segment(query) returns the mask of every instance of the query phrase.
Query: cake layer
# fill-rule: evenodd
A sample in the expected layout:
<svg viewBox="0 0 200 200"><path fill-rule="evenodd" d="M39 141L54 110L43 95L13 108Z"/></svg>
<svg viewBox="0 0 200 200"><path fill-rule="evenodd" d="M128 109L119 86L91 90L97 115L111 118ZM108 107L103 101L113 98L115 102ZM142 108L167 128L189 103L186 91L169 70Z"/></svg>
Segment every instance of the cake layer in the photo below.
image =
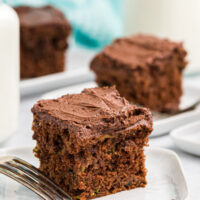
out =
<svg viewBox="0 0 200 200"><path fill-rule="evenodd" d="M69 163L74 163L83 162L79 158L73 159L73 155L68 156L72 159L64 160L63 156L59 156L53 155L49 158L45 157L41 157L40 160L41 160L40 169L43 173L51 179L64 190L68 192L74 199L78 199L82 200L96 198L102 196L136 188L139 187L145 187L147 183L146 178L146 170L144 164L145 158L142 150L133 151L122 153L124 148L121 148L121 151L117 152L113 156L109 153L105 153L99 154L95 160L91 160L87 167L80 163L80 167L77 171L73 168L69 168ZM102 156L104 157L102 160Z"/></svg>
<svg viewBox="0 0 200 200"><path fill-rule="evenodd" d="M151 133L151 130L141 128L136 125L137 128L128 128L119 132L114 132L114 136L105 135L104 139L98 141L98 143L82 148L77 152L75 149L68 149L68 143L67 136L59 132L59 130L48 128L49 124L45 126L43 121L42 128L35 130L34 139L37 139L37 146L34 151L36 155L40 160L40 170L42 171L72 196L76 199L88 199L118 192L129 189L132 189L138 187L144 187L146 184L146 171L144 163L145 158L144 156L143 147L147 145L148 140L147 136Z"/></svg>
<svg viewBox="0 0 200 200"><path fill-rule="evenodd" d="M26 50L21 50L24 52L20 54L21 60L21 67L25 70L22 70L20 71L21 77L26 78L28 78L37 77L39 73L39 75L42 76L51 74L64 71L65 65L65 53L62 51L54 51L56 50L49 52L50 51L44 52L46 53L40 51L37 53L33 53L32 51ZM41 52L41 54L38 53ZM23 58L25 57L26 59Z"/></svg>
<svg viewBox="0 0 200 200"><path fill-rule="evenodd" d="M110 86L115 85L118 90L119 90L121 95L125 97L131 102L148 107L155 111L171 113L179 111L180 96L181 97L183 93L182 86L182 78L178 69L176 68L169 67L168 70L157 71L157 67L156 69L151 71L147 70L136 70L132 72L121 69L117 70L111 69L106 69L106 73L102 70L95 69L97 74L98 74L96 80L99 86Z"/></svg>

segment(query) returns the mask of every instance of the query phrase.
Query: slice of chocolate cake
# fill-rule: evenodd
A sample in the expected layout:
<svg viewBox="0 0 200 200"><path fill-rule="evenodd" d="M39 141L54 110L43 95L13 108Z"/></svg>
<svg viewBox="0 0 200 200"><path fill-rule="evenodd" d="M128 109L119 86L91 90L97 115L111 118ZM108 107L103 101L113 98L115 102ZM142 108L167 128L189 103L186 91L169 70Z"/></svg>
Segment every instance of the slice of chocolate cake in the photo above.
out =
<svg viewBox="0 0 200 200"><path fill-rule="evenodd" d="M127 100L121 97L116 89L104 87L100 88L85 89L82 93L78 94L66 95L54 100L41 100L31 109L34 115L33 128L34 133L33 138L37 141L37 145L34 151L36 156L40 161L40 170L68 193L75 199L85 200L139 187L144 187L146 184L146 176L144 148L148 143L148 136L152 131L152 115L148 109L129 104Z"/></svg>
<svg viewBox="0 0 200 200"><path fill-rule="evenodd" d="M186 65L185 57L186 53L181 43L170 42L169 40L161 39L152 36L136 35L131 37L118 39L113 42L110 46L105 47L105 49L95 57L91 63L91 68L96 74L96 81L100 86L111 85L115 85L122 96L123 96L132 102L138 104L148 107L155 111L164 112L176 112L179 108L180 98L182 94L182 72Z"/></svg>
<svg viewBox="0 0 200 200"><path fill-rule="evenodd" d="M20 53L21 69L20 71L21 75L21 79L28 78L37 77L50 74L64 71L65 65L65 52L68 46L67 40L71 32L71 27L69 23L62 13L54 7L50 6L38 7L33 7L21 6L15 8L20 20L20 41Z"/></svg>

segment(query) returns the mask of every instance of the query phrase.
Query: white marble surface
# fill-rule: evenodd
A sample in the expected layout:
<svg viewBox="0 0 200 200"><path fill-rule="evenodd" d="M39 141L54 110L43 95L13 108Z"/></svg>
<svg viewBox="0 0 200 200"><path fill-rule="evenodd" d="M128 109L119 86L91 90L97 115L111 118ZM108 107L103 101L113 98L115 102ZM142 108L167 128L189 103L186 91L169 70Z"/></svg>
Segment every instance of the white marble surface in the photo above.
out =
<svg viewBox="0 0 200 200"><path fill-rule="evenodd" d="M199 185L200 179L200 157L194 156L183 152L177 149L174 145L169 136L170 135L166 135L164 136L150 139L150 146L167 148L172 150L177 153L183 165L183 168L185 172L187 181L189 186L190 193L189 200L199 200L200 198L200 183ZM32 138L31 124L32 122L32 115L30 110L33 105L40 97L40 95L33 97L25 97L27 98L21 100L20 111L20 117L19 126L18 130L14 133L12 137L5 142L1 144L0 143L0 148L11 147L18 147L34 145L35 144ZM200 82L198 82L198 80L193 80L192 82L200 86Z"/></svg>

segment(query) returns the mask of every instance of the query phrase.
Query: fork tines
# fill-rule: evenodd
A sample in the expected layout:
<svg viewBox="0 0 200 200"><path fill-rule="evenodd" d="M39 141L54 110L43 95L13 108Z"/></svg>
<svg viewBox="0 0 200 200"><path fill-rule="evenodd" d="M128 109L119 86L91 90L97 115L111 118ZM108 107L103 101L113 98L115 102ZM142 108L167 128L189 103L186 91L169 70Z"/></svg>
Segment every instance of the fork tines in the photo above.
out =
<svg viewBox="0 0 200 200"><path fill-rule="evenodd" d="M27 187L37 194L42 198L46 200L72 200L72 198L65 192L50 180L44 175L35 167L27 162L13 156L5 156L0 158L0 173L1 173L11 178Z"/></svg>

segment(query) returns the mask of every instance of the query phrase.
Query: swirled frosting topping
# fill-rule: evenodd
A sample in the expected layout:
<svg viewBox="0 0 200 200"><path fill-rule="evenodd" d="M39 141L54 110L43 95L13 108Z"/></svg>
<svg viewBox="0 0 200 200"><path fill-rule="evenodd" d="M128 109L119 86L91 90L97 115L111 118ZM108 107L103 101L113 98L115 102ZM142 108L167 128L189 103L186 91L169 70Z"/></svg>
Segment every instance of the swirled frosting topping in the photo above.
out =
<svg viewBox="0 0 200 200"><path fill-rule="evenodd" d="M16 12L17 11L20 21L20 23L24 26L28 26L32 27L36 26L54 24L60 24L64 26L69 26L69 24L67 20L66 20L64 16L60 11L55 8L51 6L37 7L22 6L18 7L15 7Z"/></svg>
<svg viewBox="0 0 200 200"><path fill-rule="evenodd" d="M87 122L91 123L97 121L101 118L109 118L113 116L119 115L123 113L124 114L128 113L128 111L132 110L137 107L128 103L129 102L120 96L118 92L114 87L109 88L105 87L103 88L97 88L85 89L82 93L78 94L70 94L66 95L54 100L41 100L33 107L32 111L38 113L46 113L51 116L57 118L61 120L74 121L78 123Z"/></svg>
<svg viewBox="0 0 200 200"><path fill-rule="evenodd" d="M103 51L102 54L116 61L129 65L131 68L135 68L139 66L141 67L145 67L149 64L152 64L152 61L165 59L171 57L174 53L182 55L186 55L186 52L183 47L182 43L180 43L172 42L166 39L160 39L156 37L147 35L137 34L139 35L134 35L130 37L123 38L115 40L110 46L106 46Z"/></svg>

